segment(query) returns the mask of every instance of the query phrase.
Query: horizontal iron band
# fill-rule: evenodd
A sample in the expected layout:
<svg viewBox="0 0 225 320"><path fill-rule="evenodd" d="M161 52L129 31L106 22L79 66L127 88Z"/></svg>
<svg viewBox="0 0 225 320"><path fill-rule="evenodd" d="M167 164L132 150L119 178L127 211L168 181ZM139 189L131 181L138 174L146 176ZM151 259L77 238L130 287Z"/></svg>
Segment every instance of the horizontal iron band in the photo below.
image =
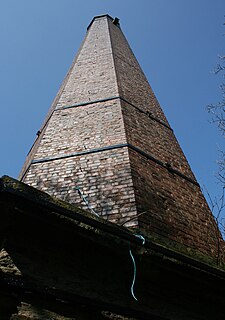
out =
<svg viewBox="0 0 225 320"><path fill-rule="evenodd" d="M110 97L102 99L95 100L79 103L67 106L67 105L62 107L56 108L55 111L62 110L66 109L71 108L77 107L84 106L91 104L103 102L119 99L121 98L118 96L113 96L111 97Z"/></svg>
<svg viewBox="0 0 225 320"><path fill-rule="evenodd" d="M120 99L128 104L133 107L140 112L145 114L146 115L151 119L159 123L172 131L173 131L173 129L163 121L153 116L152 115L150 112L142 110L141 108L133 104L124 98L123 97L119 97L119 99Z"/></svg>
<svg viewBox="0 0 225 320"><path fill-rule="evenodd" d="M151 119L159 123L172 131L173 131L173 129L163 121L153 116L150 112L142 110L141 108L135 105L124 98L120 96L112 96L112 97L101 99L89 101L81 103L79 103L69 106L65 106L55 109L55 111L61 110L78 107L85 106L91 104L105 102L113 100L119 99L125 102L140 112L146 115Z"/></svg>
<svg viewBox="0 0 225 320"><path fill-rule="evenodd" d="M197 183L194 179L193 179L185 175L176 169L172 167L169 163L165 163L155 158L149 154L138 148L130 144L127 144L128 147L133 150L137 152L145 157L150 160L156 163L165 168L170 172L175 174L188 181L194 184L199 187L198 181Z"/></svg>
<svg viewBox="0 0 225 320"><path fill-rule="evenodd" d="M32 162L32 164L40 163L45 162L67 158L79 156L95 153L101 152L109 150L117 149L119 148L128 147L128 144L116 144L118 145L113 145L100 148L98 148L87 150L82 151L68 154L64 154L55 156L38 159L34 159Z"/></svg>
<svg viewBox="0 0 225 320"><path fill-rule="evenodd" d="M56 156L48 157L40 159L34 159L31 163L31 165L46 162L68 158L85 155L90 154L107 151L110 150L118 149L126 147L137 152L146 158L156 163L166 169L170 172L179 176L195 185L199 186L199 184L193 179L185 175L171 166L170 164L162 162L149 154L138 148L128 143L123 143L125 144L120 144L108 146L105 147L92 149L73 153L68 154L64 154Z"/></svg>

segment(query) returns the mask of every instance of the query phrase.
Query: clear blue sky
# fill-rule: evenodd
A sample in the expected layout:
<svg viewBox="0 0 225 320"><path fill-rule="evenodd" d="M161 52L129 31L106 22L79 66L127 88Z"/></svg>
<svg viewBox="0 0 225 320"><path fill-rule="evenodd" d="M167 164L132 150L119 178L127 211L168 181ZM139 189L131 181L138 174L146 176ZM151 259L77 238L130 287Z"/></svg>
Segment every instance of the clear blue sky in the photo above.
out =
<svg viewBox="0 0 225 320"><path fill-rule="evenodd" d="M106 13L120 18L122 28L158 99L200 184L205 184L212 195L216 195L219 189L214 176L217 170L218 148L223 148L222 139L216 128L209 122L210 118L205 109L206 105L221 99L219 89L220 78L210 73L216 63L218 54L224 54L224 22L225 4L223 0L102 0L2 0L0 4L0 96L1 106L0 129L0 175L6 174L17 178L27 153L35 138L36 133L40 127L55 95L82 41L87 27L93 16Z"/></svg>

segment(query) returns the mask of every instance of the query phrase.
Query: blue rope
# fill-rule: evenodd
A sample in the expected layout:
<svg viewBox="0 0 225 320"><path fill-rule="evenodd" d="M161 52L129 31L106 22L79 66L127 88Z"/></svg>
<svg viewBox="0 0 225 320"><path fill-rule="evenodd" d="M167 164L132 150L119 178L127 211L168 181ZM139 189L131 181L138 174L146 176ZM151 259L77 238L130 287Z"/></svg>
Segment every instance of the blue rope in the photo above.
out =
<svg viewBox="0 0 225 320"><path fill-rule="evenodd" d="M133 279L131 287L131 293L133 297L137 302L138 300L135 295L134 292L134 287L136 279L136 265L134 257L132 253L131 249L129 249L129 253L131 257L133 264L134 268L134 272ZM137 237L141 239L142 239L142 245L146 244L145 243L145 238L141 235L134 235Z"/></svg>
<svg viewBox="0 0 225 320"><path fill-rule="evenodd" d="M133 279L131 287L131 293L134 299L137 301L137 299L134 293L134 286L136 278L136 265L135 260L132 253L131 249L129 249L129 251L133 264L134 268L134 272Z"/></svg>
<svg viewBox="0 0 225 320"><path fill-rule="evenodd" d="M95 215L99 217L100 217L98 213L96 213L89 203L87 199L84 195L80 188L78 187L76 187L75 190L77 190L83 200L91 212Z"/></svg>
<svg viewBox="0 0 225 320"><path fill-rule="evenodd" d="M134 235L137 237L141 239L142 241L142 245L144 245L146 240L145 239L142 235Z"/></svg>
<svg viewBox="0 0 225 320"><path fill-rule="evenodd" d="M134 287L136 279L136 263L133 255L131 249L129 249L129 253L131 257L133 263L134 271L133 279L131 287L131 293L133 297L137 302L138 300L134 293ZM93 209L84 195L79 187L76 187L75 190L77 190L80 195L87 206L91 212L95 215L99 217L99 216ZM137 237L141 239L142 241L142 245L146 244L145 243L145 238L141 235L134 235Z"/></svg>

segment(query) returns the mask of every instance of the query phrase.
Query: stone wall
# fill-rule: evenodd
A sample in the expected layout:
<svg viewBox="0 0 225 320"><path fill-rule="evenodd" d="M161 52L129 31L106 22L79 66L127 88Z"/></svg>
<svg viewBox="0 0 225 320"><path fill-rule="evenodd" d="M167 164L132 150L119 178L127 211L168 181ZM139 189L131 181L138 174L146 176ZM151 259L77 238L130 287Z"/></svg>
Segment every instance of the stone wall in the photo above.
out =
<svg viewBox="0 0 225 320"><path fill-rule="evenodd" d="M107 320L139 320L136 318L130 318L123 316L108 311L92 310L91 311L90 307L84 306L76 306L67 308L61 304L60 305L56 303L47 305L42 300L42 304L40 306L40 301L30 301L30 303L25 302L21 302L18 308L18 312L14 313L10 318L10 320L48 320L52 319L57 320ZM6 320L5 318L1 320Z"/></svg>

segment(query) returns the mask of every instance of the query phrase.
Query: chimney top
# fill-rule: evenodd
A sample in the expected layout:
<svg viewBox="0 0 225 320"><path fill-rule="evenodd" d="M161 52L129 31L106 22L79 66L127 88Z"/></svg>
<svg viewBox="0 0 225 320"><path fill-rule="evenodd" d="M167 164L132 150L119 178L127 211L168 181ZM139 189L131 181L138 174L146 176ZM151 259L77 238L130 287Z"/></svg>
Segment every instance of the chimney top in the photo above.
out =
<svg viewBox="0 0 225 320"><path fill-rule="evenodd" d="M113 19L110 15L106 14L102 14L102 15L95 16L91 21L87 28L87 30L89 29L94 21L94 20L106 17L110 19L113 23L115 25L119 27L120 26L119 19L120 18L116 17Z"/></svg>

